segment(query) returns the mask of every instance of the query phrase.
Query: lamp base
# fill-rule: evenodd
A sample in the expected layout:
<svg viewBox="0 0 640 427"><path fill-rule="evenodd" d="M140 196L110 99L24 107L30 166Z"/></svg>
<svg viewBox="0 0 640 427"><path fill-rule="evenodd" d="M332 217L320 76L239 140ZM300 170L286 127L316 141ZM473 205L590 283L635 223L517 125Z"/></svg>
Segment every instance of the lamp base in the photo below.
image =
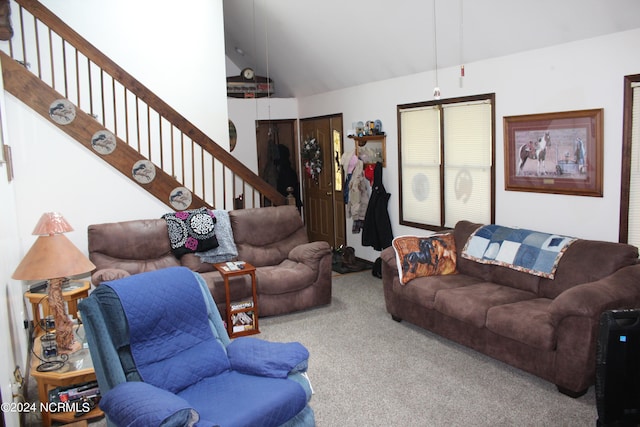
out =
<svg viewBox="0 0 640 427"><path fill-rule="evenodd" d="M72 350L72 345L74 341L73 332L73 324L69 319L66 312L64 299L62 293L62 284L66 281L62 278L57 278L49 280L49 287L48 291L49 305L54 317L56 332L56 342L59 351Z"/></svg>

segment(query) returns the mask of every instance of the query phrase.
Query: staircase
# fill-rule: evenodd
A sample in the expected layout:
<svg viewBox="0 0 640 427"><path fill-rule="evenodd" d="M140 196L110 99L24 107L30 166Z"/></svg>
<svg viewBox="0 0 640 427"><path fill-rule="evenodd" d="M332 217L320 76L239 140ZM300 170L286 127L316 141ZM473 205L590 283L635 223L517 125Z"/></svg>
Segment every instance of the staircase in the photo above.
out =
<svg viewBox="0 0 640 427"><path fill-rule="evenodd" d="M239 206L233 202L240 194L244 208L286 204L286 199L274 188L245 166L142 84L94 47L36 0L16 0L20 10L12 12L13 37L10 41L8 52L0 52L5 90L23 102L47 120L57 124L62 131L171 208L181 210L204 207L229 210Z"/></svg>

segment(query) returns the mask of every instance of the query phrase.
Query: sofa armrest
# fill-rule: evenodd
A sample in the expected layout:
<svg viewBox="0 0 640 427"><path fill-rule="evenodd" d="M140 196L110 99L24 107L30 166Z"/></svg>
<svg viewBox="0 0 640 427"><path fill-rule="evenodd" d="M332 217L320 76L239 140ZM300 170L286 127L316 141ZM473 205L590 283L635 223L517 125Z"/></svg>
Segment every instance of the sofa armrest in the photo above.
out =
<svg viewBox="0 0 640 427"><path fill-rule="evenodd" d="M284 343L267 341L256 338L242 337L231 342L227 347L227 353L232 369L250 375L255 375L274 378L285 378L292 373L306 372L308 365L309 352L301 343L297 342Z"/></svg>
<svg viewBox="0 0 640 427"><path fill-rule="evenodd" d="M396 275L397 273L397 263L396 254L394 249L393 246L389 246L391 247L386 248L382 251L380 256L383 263L384 263L389 267L396 270Z"/></svg>
<svg viewBox="0 0 640 427"><path fill-rule="evenodd" d="M597 319L604 310L619 309L640 307L640 263L632 266L625 267L602 279L572 287L559 295L550 305L549 310L556 324L562 319L569 316L587 317Z"/></svg>
<svg viewBox="0 0 640 427"><path fill-rule="evenodd" d="M117 268L106 268L95 271L91 276L91 281L96 287L103 282L115 280L130 276L130 273L125 270Z"/></svg>
<svg viewBox="0 0 640 427"><path fill-rule="evenodd" d="M101 398L100 407L107 415L110 421L118 425L136 426L143 427L154 425L170 426L174 427L183 426L193 426L199 419L199 415L187 401L177 395L144 382L134 381L121 383L109 391Z"/></svg>
<svg viewBox="0 0 640 427"><path fill-rule="evenodd" d="M331 254L331 248L327 241L317 241L315 242L311 242L299 245L293 248L288 254L288 258L294 261L302 263L310 267L315 270L317 270L320 260L325 256Z"/></svg>

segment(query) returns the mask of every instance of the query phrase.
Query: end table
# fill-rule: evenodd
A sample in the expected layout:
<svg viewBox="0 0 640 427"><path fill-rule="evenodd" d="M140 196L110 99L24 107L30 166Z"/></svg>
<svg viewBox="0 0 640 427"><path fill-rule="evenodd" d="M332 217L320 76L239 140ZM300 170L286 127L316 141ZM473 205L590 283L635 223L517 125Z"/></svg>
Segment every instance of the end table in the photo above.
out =
<svg viewBox="0 0 640 427"><path fill-rule="evenodd" d="M241 262L219 263L213 265L221 275L224 281L226 296L226 327L230 338L255 334L259 333L258 320L258 304L256 284L255 267L249 263L240 261ZM248 274L251 278L252 296L251 300L231 301L229 285L229 278Z"/></svg>
<svg viewBox="0 0 640 427"><path fill-rule="evenodd" d="M68 354L68 359L62 367L56 370L48 371L38 371L37 367L42 361L31 354L30 375L37 380L38 390L38 397L40 402L49 402L49 391L57 387L64 386L68 386L96 380L96 377L89 349L82 346L79 350ZM46 427L50 427L53 420L54 421L65 423L101 417L105 414L97 405L89 412L79 417L75 417L75 413L69 412L62 412L50 413L42 410L42 425ZM41 341L39 337L35 337L33 345L33 351L37 356L41 357L42 352ZM81 325L76 331L75 336L76 340L84 343L84 330Z"/></svg>
<svg viewBox="0 0 640 427"><path fill-rule="evenodd" d="M88 297L91 284L89 281L72 281L67 285L63 286L62 292L64 301L68 304L68 313L78 318L78 311L77 304L79 300ZM32 305L34 328L40 328L42 319L47 317L50 313L48 298L48 294L45 288L45 292L26 292L25 296ZM42 317L40 314L40 306L42 306Z"/></svg>

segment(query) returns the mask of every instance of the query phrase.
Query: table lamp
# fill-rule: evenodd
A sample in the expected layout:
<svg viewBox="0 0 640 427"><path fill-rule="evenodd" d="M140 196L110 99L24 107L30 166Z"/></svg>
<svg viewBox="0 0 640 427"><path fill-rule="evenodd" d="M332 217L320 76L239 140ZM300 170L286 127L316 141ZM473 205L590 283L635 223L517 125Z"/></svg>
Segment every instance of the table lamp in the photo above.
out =
<svg viewBox="0 0 640 427"><path fill-rule="evenodd" d="M62 293L62 285L66 277L86 273L95 269L95 265L63 234L74 230L60 213L49 212L42 215L32 234L39 236L16 269L11 278L19 280L48 280L48 291L49 305L54 317L56 332L56 341L58 348L63 351L72 349L73 339L73 325L67 315Z"/></svg>

